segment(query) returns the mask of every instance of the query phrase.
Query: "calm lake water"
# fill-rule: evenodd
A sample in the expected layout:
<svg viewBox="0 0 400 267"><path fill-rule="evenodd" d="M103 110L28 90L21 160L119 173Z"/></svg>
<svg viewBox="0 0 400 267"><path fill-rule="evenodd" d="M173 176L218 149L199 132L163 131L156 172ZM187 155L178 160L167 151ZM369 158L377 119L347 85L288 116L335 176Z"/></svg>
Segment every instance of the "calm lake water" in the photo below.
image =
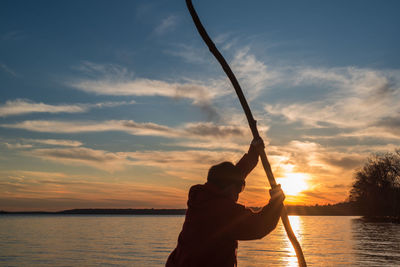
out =
<svg viewBox="0 0 400 267"><path fill-rule="evenodd" d="M0 217L0 266L141 266L163 266L170 251L175 247L178 234L185 216L27 216L5 215ZM400 266L400 225L388 223L365 223L357 217L304 216L289 216L292 226L301 244L309 266ZM239 242L238 259L238 266L297 266L297 259L283 228L281 222L275 231L261 240Z"/></svg>

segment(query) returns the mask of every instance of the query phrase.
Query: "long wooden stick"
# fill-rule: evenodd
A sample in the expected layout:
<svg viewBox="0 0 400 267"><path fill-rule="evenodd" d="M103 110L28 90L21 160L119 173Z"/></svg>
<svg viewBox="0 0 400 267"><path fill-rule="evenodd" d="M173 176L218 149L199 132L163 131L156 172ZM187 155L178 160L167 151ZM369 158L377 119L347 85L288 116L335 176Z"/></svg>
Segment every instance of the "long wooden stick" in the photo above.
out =
<svg viewBox="0 0 400 267"><path fill-rule="evenodd" d="M207 33L200 20L194 8L191 0L186 0L186 3L196 27L200 35L208 47L210 51L218 61L231 82L235 90L247 118L253 137L256 138L260 137L255 120L241 88L235 76L230 67ZM299 266L303 267L307 266L302 249L291 227L286 208L284 206L281 213L281 219L289 239L294 247L298 260ZM277 186L271 167L264 149L261 149L259 152L263 167L266 173L269 182L272 188Z"/></svg>

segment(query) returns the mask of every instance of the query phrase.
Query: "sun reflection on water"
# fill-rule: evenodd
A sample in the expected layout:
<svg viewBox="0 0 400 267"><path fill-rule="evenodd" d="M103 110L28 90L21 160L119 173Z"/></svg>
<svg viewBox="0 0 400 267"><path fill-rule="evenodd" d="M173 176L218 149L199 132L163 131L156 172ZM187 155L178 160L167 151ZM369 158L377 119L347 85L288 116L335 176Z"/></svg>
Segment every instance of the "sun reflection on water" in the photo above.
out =
<svg viewBox="0 0 400 267"><path fill-rule="evenodd" d="M281 260L285 262L285 266L288 266L293 267L298 266L298 262L294 247L292 245L288 237L286 236L283 249L287 251L288 251L288 255L283 259ZM303 229L302 224L302 220L300 216L289 216L289 220L292 228L300 244L301 244L301 234Z"/></svg>

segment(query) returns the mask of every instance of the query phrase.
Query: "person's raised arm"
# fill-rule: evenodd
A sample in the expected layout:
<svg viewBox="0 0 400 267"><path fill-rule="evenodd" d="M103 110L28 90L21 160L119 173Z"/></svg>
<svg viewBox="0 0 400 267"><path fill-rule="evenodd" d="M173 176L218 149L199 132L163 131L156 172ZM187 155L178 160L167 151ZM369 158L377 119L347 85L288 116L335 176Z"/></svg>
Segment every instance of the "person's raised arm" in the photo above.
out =
<svg viewBox="0 0 400 267"><path fill-rule="evenodd" d="M262 208L261 212L254 212L240 205L236 206L238 207L234 222L232 222L231 235L233 239L238 240L248 240L259 239L265 236L274 230L279 220L285 197L284 193L281 189L280 185L279 185L273 189L270 189L271 198L268 204Z"/></svg>
<svg viewBox="0 0 400 267"><path fill-rule="evenodd" d="M258 161L259 152L257 152L261 149L264 149L264 143L262 139L260 138L254 138L251 143L251 144L247 153L243 155L243 156L236 165L236 167L240 173L241 176L243 180L247 177L247 176L254 168L257 165Z"/></svg>

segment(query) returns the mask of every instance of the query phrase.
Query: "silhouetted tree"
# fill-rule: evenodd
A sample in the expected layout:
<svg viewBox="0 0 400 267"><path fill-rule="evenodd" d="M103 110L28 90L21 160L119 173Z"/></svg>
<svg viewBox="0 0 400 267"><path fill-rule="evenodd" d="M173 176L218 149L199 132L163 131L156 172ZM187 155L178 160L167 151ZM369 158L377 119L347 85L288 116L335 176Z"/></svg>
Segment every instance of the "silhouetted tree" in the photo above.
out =
<svg viewBox="0 0 400 267"><path fill-rule="evenodd" d="M355 202L357 206L364 215L369 217L384 216L400 217L400 149L397 149L394 153L376 154L369 158L363 167L355 173L355 181L350 192L350 200Z"/></svg>

